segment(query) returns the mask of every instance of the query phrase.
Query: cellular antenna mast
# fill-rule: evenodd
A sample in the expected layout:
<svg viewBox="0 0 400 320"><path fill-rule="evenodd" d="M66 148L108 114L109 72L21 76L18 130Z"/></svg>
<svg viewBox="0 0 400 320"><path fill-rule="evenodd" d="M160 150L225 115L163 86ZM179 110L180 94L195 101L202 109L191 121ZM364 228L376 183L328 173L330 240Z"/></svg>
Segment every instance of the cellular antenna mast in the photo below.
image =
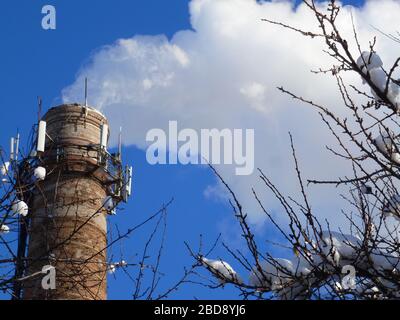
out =
<svg viewBox="0 0 400 320"><path fill-rule="evenodd" d="M37 97L38 101L38 122L39 122L41 118L42 106L42 98L39 96Z"/></svg>
<svg viewBox="0 0 400 320"><path fill-rule="evenodd" d="M28 249L26 257L22 255L20 260L24 269L24 274L15 279L20 279L27 275L43 274L43 265L54 267L55 288L45 288L42 283L43 277L28 277L22 282L18 282L16 290L24 300L105 300L107 296L107 274L110 268L107 257L107 251L110 246L107 242L107 216L116 214L115 209L119 203L127 201L132 189L132 170L124 168L120 159L122 140L120 132L118 156L107 151L108 139L111 131L107 117L82 103L65 104L51 108L42 117L38 125L37 140L37 155L26 165L18 167L22 178L28 180L30 184L22 183L24 195L30 210L28 218L29 222L27 243ZM39 166L46 169L44 180L32 179L32 169L36 170ZM85 78L85 102L87 102L87 82ZM15 141L12 151L15 157Z"/></svg>
<svg viewBox="0 0 400 320"><path fill-rule="evenodd" d="M19 150L20 138L19 130L17 130L17 136L15 142L15 161L18 161Z"/></svg>
<svg viewBox="0 0 400 320"><path fill-rule="evenodd" d="M84 106L87 107L88 105L88 84L87 77L85 77L85 102Z"/></svg>
<svg viewBox="0 0 400 320"><path fill-rule="evenodd" d="M120 127L119 137L118 148L118 158L121 162L122 158L122 127Z"/></svg>
<svg viewBox="0 0 400 320"><path fill-rule="evenodd" d="M84 111L85 119L88 115L88 81L86 76L85 78L85 94L84 109L83 107Z"/></svg>

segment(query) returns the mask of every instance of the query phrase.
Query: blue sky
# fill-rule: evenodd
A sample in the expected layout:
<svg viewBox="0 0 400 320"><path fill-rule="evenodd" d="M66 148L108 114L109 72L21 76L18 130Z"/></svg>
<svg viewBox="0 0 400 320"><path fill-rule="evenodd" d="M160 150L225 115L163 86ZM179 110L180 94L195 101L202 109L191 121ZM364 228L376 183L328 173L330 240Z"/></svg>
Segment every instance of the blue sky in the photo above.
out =
<svg viewBox="0 0 400 320"><path fill-rule="evenodd" d="M9 137L19 130L22 135L22 139L26 139L30 128L37 120L36 98L39 94L43 98L45 110L60 103L61 90L73 82L80 67L97 48L112 43L120 38L128 38L138 34L147 35L165 34L169 39L176 31L190 28L188 1L143 0L85 1L70 0L32 1L13 0L2 2L0 13L0 36L2 43L0 54L0 68L2 76L0 80L0 104L2 112L0 131L0 145L7 146ZM208 169L192 166L151 166L147 164L144 152L131 146L124 149L124 161L134 166L133 196L128 204L124 206L117 216L110 219L112 225L116 224L123 230L138 223L174 197L175 201L170 208L164 265L161 270L167 275L161 288L165 288L182 274L183 267L191 265L192 261L183 244L185 240L195 247L202 233L207 244L211 243L221 231L230 239L234 238L238 231L234 226L230 208L226 203L205 199L203 192L208 185L215 183L215 179ZM194 285L186 285L170 297L175 298L237 298L236 291L229 288L211 291ZM121 249L129 262L134 261L133 253L139 252L150 229L146 228L126 241L121 246L117 245L111 253L118 259ZM116 279L110 278L109 285L109 299L130 299L133 290L133 286L122 272L117 272ZM44 4L53 4L57 10L57 31L44 31L40 24L42 16L41 9ZM359 5L363 1L348 1L347 3ZM215 254L226 255L219 248Z"/></svg>

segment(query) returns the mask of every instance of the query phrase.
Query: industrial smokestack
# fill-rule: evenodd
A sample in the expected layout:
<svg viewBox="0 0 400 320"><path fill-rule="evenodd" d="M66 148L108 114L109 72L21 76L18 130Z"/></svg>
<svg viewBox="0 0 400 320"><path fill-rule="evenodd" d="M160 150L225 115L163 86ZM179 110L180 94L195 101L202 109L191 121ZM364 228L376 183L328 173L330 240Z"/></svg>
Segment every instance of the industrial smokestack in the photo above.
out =
<svg viewBox="0 0 400 320"><path fill-rule="evenodd" d="M56 288L52 290L44 289L42 285L43 276L33 277L23 284L23 299L63 299L103 300L107 298L107 262L106 258L107 238L107 211L104 207L105 198L112 196L116 203L121 200L124 181L122 166L119 160L108 154L104 144L110 133L105 134L103 129L108 128L108 122L104 115L90 107L74 104L54 107L45 114L42 120L46 122L46 138L45 149L38 160L47 172L46 180L36 182L31 203L29 238L26 275L33 275L40 272L44 266L54 266L56 271Z"/></svg>

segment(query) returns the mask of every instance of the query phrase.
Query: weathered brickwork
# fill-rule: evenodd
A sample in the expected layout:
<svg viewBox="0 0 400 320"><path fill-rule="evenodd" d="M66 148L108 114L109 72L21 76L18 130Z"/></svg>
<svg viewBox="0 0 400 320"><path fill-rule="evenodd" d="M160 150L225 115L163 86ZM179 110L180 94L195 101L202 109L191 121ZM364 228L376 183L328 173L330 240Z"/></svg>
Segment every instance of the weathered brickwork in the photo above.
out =
<svg viewBox="0 0 400 320"><path fill-rule="evenodd" d="M28 274L33 274L41 270L44 265L53 265L56 269L56 290L44 290L41 285L42 277L38 277L26 282L24 286L24 299L79 299L102 300L107 298L106 266L107 226L105 210L101 208L106 196L106 188L101 180L101 169L97 164L98 152L95 147L99 145L101 125L108 122L104 116L96 111L76 105L64 105L50 109L43 119L47 122L47 132L49 137L46 141L46 151L42 157L49 176L37 186L31 211L31 222L28 255Z"/></svg>

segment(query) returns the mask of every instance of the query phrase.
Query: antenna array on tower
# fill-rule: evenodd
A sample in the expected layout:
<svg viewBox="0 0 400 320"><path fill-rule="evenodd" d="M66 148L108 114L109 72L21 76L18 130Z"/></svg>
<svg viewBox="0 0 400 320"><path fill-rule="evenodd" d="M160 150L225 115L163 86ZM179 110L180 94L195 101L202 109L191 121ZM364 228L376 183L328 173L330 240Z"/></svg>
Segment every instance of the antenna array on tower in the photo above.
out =
<svg viewBox="0 0 400 320"><path fill-rule="evenodd" d="M40 121L38 127L37 147L37 152L44 152L45 150L46 129L46 125L47 125L45 121Z"/></svg>

